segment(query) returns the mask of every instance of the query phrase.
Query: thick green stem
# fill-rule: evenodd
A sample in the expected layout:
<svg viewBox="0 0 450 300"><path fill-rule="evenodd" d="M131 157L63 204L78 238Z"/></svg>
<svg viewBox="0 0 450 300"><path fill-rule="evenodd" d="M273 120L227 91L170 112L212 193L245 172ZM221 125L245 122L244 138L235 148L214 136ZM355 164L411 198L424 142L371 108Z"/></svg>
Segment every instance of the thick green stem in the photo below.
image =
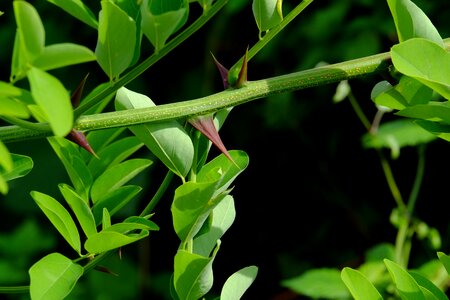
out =
<svg viewBox="0 0 450 300"><path fill-rule="evenodd" d="M343 80L365 76L387 70L391 59L388 52L375 55L289 74L256 81L249 81L243 88L227 90L202 98L146 108L89 115L79 117L75 125L75 129L82 131L96 130L105 128L126 126L164 120L185 118L212 113L222 109L239 105L274 94L287 92L334 83ZM7 142L22 140L39 137L45 137L51 135L51 131L37 131L21 128L17 126L5 126L0 128L0 140Z"/></svg>

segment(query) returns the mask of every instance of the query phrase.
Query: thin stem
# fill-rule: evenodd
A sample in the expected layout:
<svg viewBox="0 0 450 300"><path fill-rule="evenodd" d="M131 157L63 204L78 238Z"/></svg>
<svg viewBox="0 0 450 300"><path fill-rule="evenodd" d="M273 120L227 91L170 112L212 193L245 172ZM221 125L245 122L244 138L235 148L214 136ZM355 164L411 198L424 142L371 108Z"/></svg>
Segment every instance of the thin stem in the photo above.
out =
<svg viewBox="0 0 450 300"><path fill-rule="evenodd" d="M406 210L406 206L403 200L403 198L398 187L392 172L392 170L389 163L380 150L379 154L382 167L385 177L392 195L397 205L401 212L405 212Z"/></svg>
<svg viewBox="0 0 450 300"><path fill-rule="evenodd" d="M212 18L229 0L218 0L214 5L182 32L166 44L158 52L153 54L137 66L121 77L116 81L113 82L97 93L90 97L86 98L74 112L75 118L77 118L100 101L112 94L121 87L126 85L140 75L155 63L178 46L180 44L193 34Z"/></svg>
<svg viewBox="0 0 450 300"><path fill-rule="evenodd" d="M213 113L219 110L243 104L257 99L261 99L271 95L319 86L377 73L388 69L390 58L389 53L382 53L376 55L311 69L284 75L256 81L249 81L243 88L227 90L201 98L151 107L81 116L77 120L75 124L75 130L84 131L126 126L165 120L185 118ZM37 132L15 126L0 127L0 140L7 142L39 137L46 137L52 133L43 131Z"/></svg>
<svg viewBox="0 0 450 300"><path fill-rule="evenodd" d="M2 116L1 119L11 124L13 124L21 127L27 129L39 131L47 131L51 130L50 125L47 123L36 123L28 121L18 118L14 117Z"/></svg>
<svg viewBox="0 0 450 300"><path fill-rule="evenodd" d="M411 216L413 213L420 189L421 185L423 181L425 168L425 157L426 159L425 153L426 145L420 145L418 148L418 162L415 180L408 200L407 207L408 211Z"/></svg>
<svg viewBox="0 0 450 300"><path fill-rule="evenodd" d="M141 217L151 214L154 209L166 191L170 184L174 176L174 174L172 171L168 171L163 181L159 187L157 191L148 204L141 213L140 215Z"/></svg>
<svg viewBox="0 0 450 300"><path fill-rule="evenodd" d="M368 119L361 108L356 99L351 91L350 91L347 97L349 100L353 109L361 122L366 129L367 130L369 130L371 126L371 125Z"/></svg>

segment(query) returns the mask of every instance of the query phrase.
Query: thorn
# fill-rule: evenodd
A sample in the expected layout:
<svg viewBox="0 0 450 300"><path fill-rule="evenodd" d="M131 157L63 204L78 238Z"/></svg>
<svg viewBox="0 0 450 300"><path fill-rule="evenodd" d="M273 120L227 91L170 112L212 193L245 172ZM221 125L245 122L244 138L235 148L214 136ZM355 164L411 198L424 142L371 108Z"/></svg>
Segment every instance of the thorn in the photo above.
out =
<svg viewBox="0 0 450 300"><path fill-rule="evenodd" d="M119 276L118 274L113 272L107 268L106 267L97 265L97 266L94 267L95 270L111 275L115 276Z"/></svg>
<svg viewBox="0 0 450 300"><path fill-rule="evenodd" d="M247 59L248 51L248 47L247 47L243 60L241 68L239 72L238 78L236 83L235 86L236 88L240 88L246 84L247 80L248 60Z"/></svg>
<svg viewBox="0 0 450 300"><path fill-rule="evenodd" d="M89 73L88 73L79 84L71 96L71 101L73 108L75 108L79 106L81 98L84 88Z"/></svg>
<svg viewBox="0 0 450 300"><path fill-rule="evenodd" d="M211 52L211 54L212 56L215 64L219 71L223 82L224 89L226 89L229 87L228 80L228 69L225 68L215 57Z"/></svg>
<svg viewBox="0 0 450 300"><path fill-rule="evenodd" d="M100 159L89 144L83 132L72 129L68 135L65 137L69 140L75 143L83 148L90 153L95 157L98 159Z"/></svg>
<svg viewBox="0 0 450 300"><path fill-rule="evenodd" d="M215 127L212 115L208 115L206 116L202 116L189 119L188 122L194 127L198 130L204 135L224 154L235 166L239 168L239 167L236 163L232 158L224 145L221 139L216 127Z"/></svg>

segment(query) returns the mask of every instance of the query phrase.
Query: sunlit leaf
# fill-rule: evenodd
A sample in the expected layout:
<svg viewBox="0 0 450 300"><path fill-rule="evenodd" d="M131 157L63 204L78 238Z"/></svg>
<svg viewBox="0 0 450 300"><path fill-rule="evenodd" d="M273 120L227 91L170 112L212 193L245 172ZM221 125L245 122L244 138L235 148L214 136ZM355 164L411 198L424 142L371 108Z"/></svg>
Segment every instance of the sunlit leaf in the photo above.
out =
<svg viewBox="0 0 450 300"><path fill-rule="evenodd" d="M223 300L240 300L245 292L255 280L258 272L258 267L254 266L250 266L242 269L236 272L229 277L224 284L221 292L220 299Z"/></svg>
<svg viewBox="0 0 450 300"><path fill-rule="evenodd" d="M60 44L56 44L45 47L40 55L36 59L33 63L34 66L43 70L50 70L67 66L93 61L97 58L91 50L84 46L79 45L70 43L62 43Z"/></svg>
<svg viewBox="0 0 450 300"><path fill-rule="evenodd" d="M80 0L46 0L58 6L65 11L76 18L95 29L98 27L98 23L94 15L90 9Z"/></svg>
<svg viewBox="0 0 450 300"><path fill-rule="evenodd" d="M30 291L31 299L36 300L40 299L44 300L51 299L63 299L71 292L79 278L83 275L83 267L73 262L68 258L58 253L52 253L39 260L29 269L30 279Z"/></svg>
<svg viewBox="0 0 450 300"><path fill-rule="evenodd" d="M349 290L355 300L382 300L383 298L371 282L360 272L356 270L347 267L342 270L341 275L343 281Z"/></svg>
<svg viewBox="0 0 450 300"><path fill-rule="evenodd" d="M384 261L387 268L398 291L402 298L408 299L412 299L423 300L428 299L424 295L419 285L409 273L404 269L396 263L387 259L384 260Z"/></svg>
<svg viewBox="0 0 450 300"><path fill-rule="evenodd" d="M12 153L10 157L11 157L12 161L12 167L9 171L4 165L1 165L2 160L7 159L8 155L2 151L2 144L0 140L0 173L6 181L8 181L25 176L30 172L33 167L33 161L30 157L22 155Z"/></svg>

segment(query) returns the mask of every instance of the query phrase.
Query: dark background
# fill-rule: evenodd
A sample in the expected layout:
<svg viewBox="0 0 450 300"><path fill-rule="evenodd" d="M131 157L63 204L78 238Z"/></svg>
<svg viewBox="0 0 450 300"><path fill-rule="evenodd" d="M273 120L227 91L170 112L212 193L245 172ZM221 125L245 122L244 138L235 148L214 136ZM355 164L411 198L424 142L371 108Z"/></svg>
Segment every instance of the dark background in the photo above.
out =
<svg viewBox="0 0 450 300"><path fill-rule="evenodd" d="M244 299L302 299L279 285L281 280L298 275L311 268L357 266L363 262L365 250L382 242L395 243L396 230L389 222L389 216L395 204L386 184L376 151L362 148L361 138L365 130L347 101L335 104L332 99L336 84L269 97L234 108L220 133L227 149L242 149L250 156L250 166L236 179L233 193L237 214L235 222L222 239L222 245L214 264L215 285L212 292L218 292L228 276L242 267L256 264L259 268L258 277ZM256 80L311 68L320 62L334 63L387 51L397 42L395 28L386 1L353 0L349 1L315 1L249 63L248 80ZM230 0L227 7L198 32L126 87L148 95L157 104L193 99L221 91L221 80L210 55L211 51L227 68L231 66L259 36L251 11L251 1ZM27 177L12 182L10 195L1 200L0 257L0 283L4 285L27 284L26 269L40 257L55 250L72 255L32 200L28 192L35 189L58 197L57 184L68 180L60 163L44 139L8 145L12 152L31 155L36 166ZM91 271L74 292L72 297L88 299L169 299L167 287L175 253L179 242L173 231L170 210L172 190L158 207L154 219L162 229L140 244L123 248L121 261L114 255L104 264L121 276L117 277ZM448 252L450 239L446 189L449 144L438 140L428 145L425 178L416 209L417 216L441 232L443 244L441 251ZM31 1L39 11L46 30L48 44L71 41L85 45L94 50L97 36L94 30L80 23L45 1ZM10 3L0 3L0 9L6 13L0 19L0 80L7 81L15 26ZM390 163L404 198L408 196L414 179L417 160L417 149L402 148L400 158ZM107 79L98 66L93 63L54 71L69 89L74 89L86 73L90 73L86 89L91 89ZM414 1L431 19L444 38L449 36L449 1ZM373 119L376 109L370 99L371 88L383 78L377 75L350 81L353 93L369 119ZM136 180L145 186L145 193L127 212L137 211L148 200L164 176L164 167L158 166ZM423 242L414 242L411 260L411 268L436 257L436 252ZM31 223L28 235L15 252L7 248L18 235L16 229ZM202 12L194 2L191 6L191 20ZM151 45L143 42L142 59L151 53ZM284 5L285 14L298 2L285 0ZM87 1L95 11L98 1ZM211 157L220 153L213 148ZM388 115L385 120L396 118Z"/></svg>

